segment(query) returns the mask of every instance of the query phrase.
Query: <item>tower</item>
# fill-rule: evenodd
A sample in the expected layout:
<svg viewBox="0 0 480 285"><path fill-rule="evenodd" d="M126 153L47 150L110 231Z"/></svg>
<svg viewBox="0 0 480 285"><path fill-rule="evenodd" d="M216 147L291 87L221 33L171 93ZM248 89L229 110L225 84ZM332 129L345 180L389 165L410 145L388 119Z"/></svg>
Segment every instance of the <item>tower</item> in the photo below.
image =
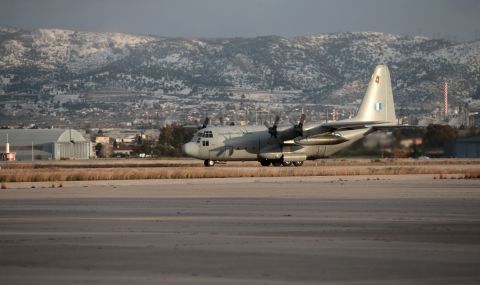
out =
<svg viewBox="0 0 480 285"><path fill-rule="evenodd" d="M448 117L448 83L449 82L445 81L444 86L444 104L443 108L444 114L444 118L447 119Z"/></svg>

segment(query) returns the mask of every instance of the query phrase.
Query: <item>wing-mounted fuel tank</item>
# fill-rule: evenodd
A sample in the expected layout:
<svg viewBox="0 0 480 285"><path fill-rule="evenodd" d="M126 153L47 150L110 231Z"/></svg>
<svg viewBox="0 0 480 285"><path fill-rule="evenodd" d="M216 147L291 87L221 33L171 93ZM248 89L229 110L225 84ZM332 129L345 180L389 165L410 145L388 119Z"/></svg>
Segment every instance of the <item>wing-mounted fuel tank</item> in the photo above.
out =
<svg viewBox="0 0 480 285"><path fill-rule="evenodd" d="M348 139L343 136L339 134L334 134L328 133L330 134L321 134L312 136L304 137L299 137L294 139L295 144L302 145L302 146L321 145L334 145L342 143L348 141Z"/></svg>

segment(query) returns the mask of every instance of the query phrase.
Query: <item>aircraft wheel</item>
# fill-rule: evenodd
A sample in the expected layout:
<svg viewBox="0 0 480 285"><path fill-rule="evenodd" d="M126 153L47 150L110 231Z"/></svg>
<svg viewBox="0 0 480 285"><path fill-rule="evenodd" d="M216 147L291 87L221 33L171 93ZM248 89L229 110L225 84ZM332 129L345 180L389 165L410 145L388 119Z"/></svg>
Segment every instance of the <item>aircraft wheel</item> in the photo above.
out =
<svg viewBox="0 0 480 285"><path fill-rule="evenodd" d="M206 167L211 167L215 165L215 162L211 160L206 160L205 159L204 164Z"/></svg>
<svg viewBox="0 0 480 285"><path fill-rule="evenodd" d="M302 166L303 165L303 161L297 161L293 162L293 165L299 167L297 166Z"/></svg>
<svg viewBox="0 0 480 285"><path fill-rule="evenodd" d="M290 161L286 161L282 162L282 164L284 167L288 167L292 165L292 162Z"/></svg>
<svg viewBox="0 0 480 285"><path fill-rule="evenodd" d="M261 160L260 162L262 166L268 166L272 163L268 160Z"/></svg>

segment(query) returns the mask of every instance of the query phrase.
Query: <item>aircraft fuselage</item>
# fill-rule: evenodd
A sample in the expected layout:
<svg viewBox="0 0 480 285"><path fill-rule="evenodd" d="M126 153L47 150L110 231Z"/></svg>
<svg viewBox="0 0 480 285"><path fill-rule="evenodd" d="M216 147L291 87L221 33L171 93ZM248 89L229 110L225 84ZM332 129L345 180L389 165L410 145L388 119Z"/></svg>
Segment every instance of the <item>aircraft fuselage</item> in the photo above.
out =
<svg viewBox="0 0 480 285"><path fill-rule="evenodd" d="M205 160L220 161L260 161L263 159L274 161L289 161L294 162L328 157L358 140L369 130L366 128L343 131L339 134L348 141L332 145L299 145L292 142L284 142L283 139L271 136L265 126L224 126L220 127L212 126L201 130L196 133L190 142L184 145L183 149L184 153L192 157Z"/></svg>

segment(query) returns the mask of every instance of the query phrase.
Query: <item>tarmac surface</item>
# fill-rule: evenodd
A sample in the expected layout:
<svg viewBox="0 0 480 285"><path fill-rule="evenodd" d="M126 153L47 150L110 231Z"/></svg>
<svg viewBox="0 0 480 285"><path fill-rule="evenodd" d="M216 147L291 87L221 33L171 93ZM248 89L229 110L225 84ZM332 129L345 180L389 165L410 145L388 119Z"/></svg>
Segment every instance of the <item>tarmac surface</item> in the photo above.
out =
<svg viewBox="0 0 480 285"><path fill-rule="evenodd" d="M49 188L51 183L6 183L7 189L0 190L0 284L305 284L480 284L480 180L434 179L434 175L399 175L392 176L306 177L165 180L64 182L61 188Z"/></svg>

